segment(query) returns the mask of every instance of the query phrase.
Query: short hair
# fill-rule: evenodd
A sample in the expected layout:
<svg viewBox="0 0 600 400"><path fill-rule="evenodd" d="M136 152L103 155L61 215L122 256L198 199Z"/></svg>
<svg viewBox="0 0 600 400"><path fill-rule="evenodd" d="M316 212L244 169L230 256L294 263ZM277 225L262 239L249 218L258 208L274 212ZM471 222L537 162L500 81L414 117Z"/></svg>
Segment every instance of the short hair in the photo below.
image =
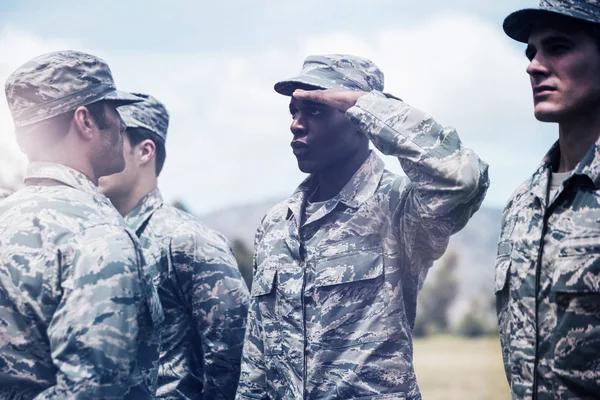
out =
<svg viewBox="0 0 600 400"><path fill-rule="evenodd" d="M156 176L159 176L163 168L165 162L166 156L166 151L165 146L163 141L156 139L156 135L147 129L139 127L135 128L127 128L126 133L128 136L131 146L133 147L145 140L151 140L155 145L156 150L155 153L155 164Z"/></svg>
<svg viewBox="0 0 600 400"><path fill-rule="evenodd" d="M73 110L33 124L21 127L18 127L15 131L17 141L21 149L28 155L33 155L35 148L45 148L62 139L68 133L76 110ZM99 129L102 130L109 128L104 105L105 101L101 100L85 106L88 110L91 116L97 124Z"/></svg>

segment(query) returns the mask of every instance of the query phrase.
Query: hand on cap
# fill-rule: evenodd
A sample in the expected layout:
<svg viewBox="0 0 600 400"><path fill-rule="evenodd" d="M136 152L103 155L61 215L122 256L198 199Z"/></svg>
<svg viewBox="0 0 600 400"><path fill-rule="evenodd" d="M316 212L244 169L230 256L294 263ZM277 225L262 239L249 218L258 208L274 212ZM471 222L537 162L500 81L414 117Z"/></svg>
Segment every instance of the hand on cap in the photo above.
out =
<svg viewBox="0 0 600 400"><path fill-rule="evenodd" d="M321 90L308 90L296 89L291 96L299 100L310 101L324 104L344 112L355 105L359 97L360 97L368 93L363 91L333 89Z"/></svg>

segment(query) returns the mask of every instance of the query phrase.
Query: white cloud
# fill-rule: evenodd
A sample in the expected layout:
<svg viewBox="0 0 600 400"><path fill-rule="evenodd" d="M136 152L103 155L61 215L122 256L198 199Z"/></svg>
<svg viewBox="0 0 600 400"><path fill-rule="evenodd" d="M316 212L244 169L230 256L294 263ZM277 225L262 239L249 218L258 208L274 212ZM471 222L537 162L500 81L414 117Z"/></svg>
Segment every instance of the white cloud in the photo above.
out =
<svg viewBox="0 0 600 400"><path fill-rule="evenodd" d="M290 133L286 98L275 93L272 88L274 82L297 74L306 55L322 53L352 53L372 58L386 73L386 89L413 105L428 111L442 123L456 127L467 146L472 148L491 165L492 185L486 202L501 207L515 187L532 172L555 135L534 120L525 68L525 59L497 27L483 20L464 14L446 14L401 27L384 27L376 34L358 37L354 34L341 32L324 35L306 35L287 48L271 48L267 42L263 48L241 54L198 53L182 54L119 53L82 46L78 48L100 55L110 63L120 89L150 92L165 102L171 113L167 162L160 182L167 199L181 198L196 211L203 212L236 204L288 195L303 178L289 149ZM24 60L43 52L65 47L63 43L9 30L0 33L0 50L7 49L3 54L16 54L15 61L0 61L1 81ZM0 108L0 125L4 132L12 132L12 126L3 101ZM387 167L400 173L397 160L386 158Z"/></svg>

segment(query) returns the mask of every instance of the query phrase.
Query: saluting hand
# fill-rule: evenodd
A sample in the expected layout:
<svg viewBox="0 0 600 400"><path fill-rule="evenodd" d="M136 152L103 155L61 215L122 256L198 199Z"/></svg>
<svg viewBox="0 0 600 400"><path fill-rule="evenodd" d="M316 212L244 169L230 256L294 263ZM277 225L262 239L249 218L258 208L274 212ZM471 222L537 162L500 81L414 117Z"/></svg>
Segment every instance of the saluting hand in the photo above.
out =
<svg viewBox="0 0 600 400"><path fill-rule="evenodd" d="M291 96L299 100L310 101L324 104L344 112L355 105L358 98L366 94L368 92L349 90L330 89L324 90L308 90L296 89Z"/></svg>

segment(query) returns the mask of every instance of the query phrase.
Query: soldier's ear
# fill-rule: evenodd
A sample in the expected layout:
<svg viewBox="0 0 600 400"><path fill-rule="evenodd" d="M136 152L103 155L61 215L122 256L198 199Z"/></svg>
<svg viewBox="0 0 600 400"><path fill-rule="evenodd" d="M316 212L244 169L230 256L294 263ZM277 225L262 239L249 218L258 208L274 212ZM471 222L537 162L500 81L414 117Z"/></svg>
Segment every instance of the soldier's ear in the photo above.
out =
<svg viewBox="0 0 600 400"><path fill-rule="evenodd" d="M141 165L145 165L153 161L155 157L156 150L156 146L154 142L150 139L146 139L139 143L137 147L139 152L139 160Z"/></svg>
<svg viewBox="0 0 600 400"><path fill-rule="evenodd" d="M92 117L90 112L87 107L82 106L77 108L74 113L73 117L73 121L72 125L76 128L77 132L86 140L92 140L94 132L96 126L95 122Z"/></svg>

